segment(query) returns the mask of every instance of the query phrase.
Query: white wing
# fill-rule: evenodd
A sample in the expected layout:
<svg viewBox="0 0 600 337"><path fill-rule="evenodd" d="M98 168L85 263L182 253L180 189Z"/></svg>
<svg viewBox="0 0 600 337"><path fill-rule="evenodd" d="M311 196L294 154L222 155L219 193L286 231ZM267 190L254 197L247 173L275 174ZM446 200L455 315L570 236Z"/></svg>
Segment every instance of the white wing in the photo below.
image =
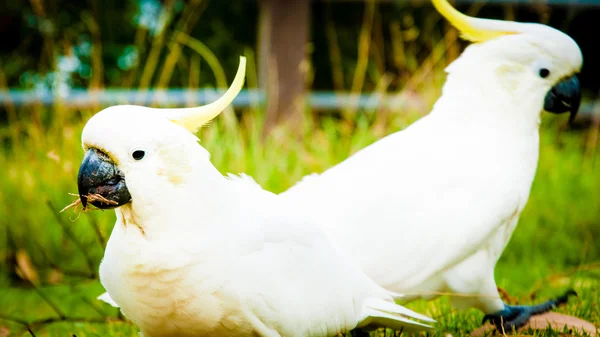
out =
<svg viewBox="0 0 600 337"><path fill-rule="evenodd" d="M242 216L238 231L228 239L236 243L227 248L236 258L223 260L227 263L223 277L216 280L231 298L240 298L240 310L247 313L246 319L254 329L264 335L294 336L298 335L329 336L358 327L383 326L406 331L421 331L432 327L415 319L430 323L434 320L393 303L395 295L383 289L367 277L355 264L340 256L317 228L302 220L301 216L294 216L282 205L277 204L275 196L266 192L256 193L258 187L242 183L240 193L247 193L250 211ZM261 208L260 204L269 204L276 215L262 216L254 212ZM107 292L97 298L118 308Z"/></svg>
<svg viewBox="0 0 600 337"><path fill-rule="evenodd" d="M282 207L278 209L281 215L270 219L260 230L265 239L263 246L242 256L239 262L239 282L236 286L240 293L252 298L253 311L257 317L265 326L278 332L282 335L313 335L328 336L355 328L369 325L382 326L409 331L424 330L431 326L413 320L417 319L433 322L430 318L413 312L393 302L392 295L369 279L357 266L338 254L322 233L308 223L298 221L298 218L290 219L290 215Z"/></svg>
<svg viewBox="0 0 600 337"><path fill-rule="evenodd" d="M299 211L312 217L336 246L359 262L365 272L379 284L389 289L401 292L414 289L432 276L451 267L473 253L510 218L517 215L527 199L530 185L529 170L535 170L536 152L533 163L510 162L498 162L497 158L511 158L509 151L520 151L518 138L513 144L504 140L495 142L494 127L458 125L466 121L451 117L445 118L441 115L428 115L405 130L391 135L360 151L343 162L318 176L311 176L280 195L288 202L296 206Z"/></svg>
<svg viewBox="0 0 600 337"><path fill-rule="evenodd" d="M119 305L115 302L114 301L106 291L105 293L104 293L97 297L97 299L102 301L116 308L119 308Z"/></svg>

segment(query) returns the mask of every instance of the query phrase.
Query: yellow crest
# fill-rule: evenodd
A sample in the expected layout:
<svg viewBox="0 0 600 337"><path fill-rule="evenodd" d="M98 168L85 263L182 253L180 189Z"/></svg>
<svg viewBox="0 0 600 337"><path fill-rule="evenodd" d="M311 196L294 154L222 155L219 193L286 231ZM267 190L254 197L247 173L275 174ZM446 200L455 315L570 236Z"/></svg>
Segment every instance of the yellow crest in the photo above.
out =
<svg viewBox="0 0 600 337"><path fill-rule="evenodd" d="M214 102L200 107L175 109L160 109L165 112L170 120L184 127L191 132L195 133L199 128L220 114L228 105L232 103L243 87L245 77L246 59L245 57L240 57L240 63L235 77L231 85L224 95Z"/></svg>
<svg viewBox="0 0 600 337"><path fill-rule="evenodd" d="M496 38L505 35L519 33L514 31L505 31L501 29L496 24L504 21L489 20L474 18L468 16L458 11L446 0L432 0L433 4L439 13L443 16L455 27L459 30L462 38L474 42L482 42Z"/></svg>

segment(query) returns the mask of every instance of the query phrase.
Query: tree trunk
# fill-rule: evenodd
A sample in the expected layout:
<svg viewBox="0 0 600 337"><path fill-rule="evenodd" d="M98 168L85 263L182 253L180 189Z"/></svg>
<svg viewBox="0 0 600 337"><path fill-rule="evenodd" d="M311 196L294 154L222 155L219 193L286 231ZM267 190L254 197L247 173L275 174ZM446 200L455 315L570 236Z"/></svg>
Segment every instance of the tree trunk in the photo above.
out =
<svg viewBox="0 0 600 337"><path fill-rule="evenodd" d="M259 51L259 85L266 94L267 101L266 110L265 133L278 123L300 123L302 119L305 91L305 74L307 69L306 54L306 47L308 39L310 15L310 0L260 0Z"/></svg>

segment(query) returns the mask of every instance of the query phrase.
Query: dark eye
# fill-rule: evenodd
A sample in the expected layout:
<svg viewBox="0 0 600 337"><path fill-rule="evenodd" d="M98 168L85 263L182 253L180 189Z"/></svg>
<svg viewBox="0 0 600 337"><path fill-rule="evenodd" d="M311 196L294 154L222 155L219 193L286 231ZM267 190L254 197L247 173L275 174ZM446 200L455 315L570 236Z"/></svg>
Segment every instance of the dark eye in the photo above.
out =
<svg viewBox="0 0 600 337"><path fill-rule="evenodd" d="M539 71L539 75L541 78L545 78L549 76L550 75L550 71L546 68L541 68Z"/></svg>
<svg viewBox="0 0 600 337"><path fill-rule="evenodd" d="M132 154L132 158L137 161L138 161L144 158L145 154L145 151L141 150L135 150Z"/></svg>

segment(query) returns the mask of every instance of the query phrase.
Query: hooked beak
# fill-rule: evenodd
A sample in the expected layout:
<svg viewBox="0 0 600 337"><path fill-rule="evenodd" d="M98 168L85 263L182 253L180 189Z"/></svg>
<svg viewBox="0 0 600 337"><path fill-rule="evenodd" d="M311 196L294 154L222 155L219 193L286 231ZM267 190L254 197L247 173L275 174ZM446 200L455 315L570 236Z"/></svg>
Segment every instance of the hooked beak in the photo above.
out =
<svg viewBox="0 0 600 337"><path fill-rule="evenodd" d="M580 84L576 76L572 76L563 80L554 86L546 95L544 105L544 109L549 112L557 114L566 112L570 112L569 123L570 125L575 118L579 108L581 99Z"/></svg>
<svg viewBox="0 0 600 337"><path fill-rule="evenodd" d="M109 209L121 206L125 204L131 200L131 196L126 186L123 174L116 166L106 154L94 148L90 148L85 155L79 170L78 177L78 189L80 199L84 208L87 206L88 196L96 194L111 202L109 203L100 201L96 199L88 200L91 204L101 209Z"/></svg>

